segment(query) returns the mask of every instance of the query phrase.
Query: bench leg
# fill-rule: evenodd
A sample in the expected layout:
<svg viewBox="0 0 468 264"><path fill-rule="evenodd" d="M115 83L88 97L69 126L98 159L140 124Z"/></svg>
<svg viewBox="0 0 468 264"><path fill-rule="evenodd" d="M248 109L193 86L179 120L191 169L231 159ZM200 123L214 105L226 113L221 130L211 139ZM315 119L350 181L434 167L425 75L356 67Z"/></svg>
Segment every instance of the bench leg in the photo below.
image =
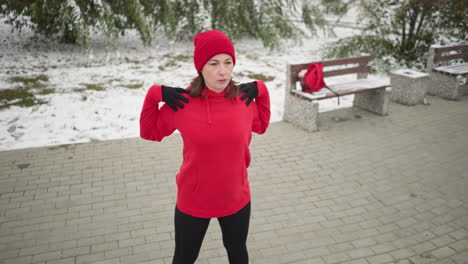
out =
<svg viewBox="0 0 468 264"><path fill-rule="evenodd" d="M288 122L310 132L317 131L317 119L319 107L318 101L310 101L298 98L286 92L285 100L284 113L283 119Z"/></svg>
<svg viewBox="0 0 468 264"><path fill-rule="evenodd" d="M429 75L427 74L423 77L413 77L410 75L406 75L398 73L390 73L390 80L392 91L391 96L391 100L398 103L406 105L410 105L423 104L427 91L429 84Z"/></svg>
<svg viewBox="0 0 468 264"><path fill-rule="evenodd" d="M468 85L462 83L461 78L457 78L454 76L449 75L436 72L431 72L430 77L430 86L428 90L428 94L435 95L440 96L440 97L452 100L458 100L464 94L468 93Z"/></svg>
<svg viewBox="0 0 468 264"><path fill-rule="evenodd" d="M355 94L353 103L354 107L356 107L372 112L376 113L380 115L387 115L388 113L389 104L391 97L391 88L382 89L367 92L359 93Z"/></svg>

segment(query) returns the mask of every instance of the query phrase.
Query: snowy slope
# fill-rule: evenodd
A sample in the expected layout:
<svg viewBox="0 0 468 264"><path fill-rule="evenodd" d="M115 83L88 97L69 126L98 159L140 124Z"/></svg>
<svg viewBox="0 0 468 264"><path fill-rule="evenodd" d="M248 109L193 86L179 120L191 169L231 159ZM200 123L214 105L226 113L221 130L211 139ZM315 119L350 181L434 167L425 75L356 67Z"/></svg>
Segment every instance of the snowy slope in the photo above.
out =
<svg viewBox="0 0 468 264"><path fill-rule="evenodd" d="M186 87L196 74L192 60L193 44L189 42L173 42L161 37L150 47L143 47L135 32L131 32L117 43L116 48L107 51L103 40L98 37L92 39L92 51L88 52L76 46L60 44L36 37L29 30L23 30L22 34L11 33L8 25L0 22L0 89L9 89L23 86L22 82L12 81L13 77L25 77L46 76L46 79L38 82L43 88L54 89L53 93L35 96L48 103L27 107L12 106L0 110L0 150L34 147L140 136L138 120L143 100L147 90L153 84L163 84L174 86ZM304 45L291 41L285 42L282 50L270 51L264 48L260 42L249 39L235 41L237 57L234 79L239 82L252 81L255 74L260 74L269 79L266 83L270 91L272 108L272 122L282 120L286 64L320 60L322 46L335 39L321 36L302 40ZM320 111L327 111L338 107L336 100L332 99L320 105ZM354 29L336 28L337 36L342 37L360 33ZM340 107L351 107L352 96L342 99Z"/></svg>

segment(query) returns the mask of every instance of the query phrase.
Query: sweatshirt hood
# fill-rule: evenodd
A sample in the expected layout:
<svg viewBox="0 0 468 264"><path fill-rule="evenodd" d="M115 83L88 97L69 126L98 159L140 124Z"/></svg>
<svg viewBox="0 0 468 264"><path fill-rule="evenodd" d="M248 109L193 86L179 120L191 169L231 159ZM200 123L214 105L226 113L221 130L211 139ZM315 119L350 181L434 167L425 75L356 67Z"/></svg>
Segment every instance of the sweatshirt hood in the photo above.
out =
<svg viewBox="0 0 468 264"><path fill-rule="evenodd" d="M202 91L201 94L204 98L209 97L224 97L226 94L226 89L225 89L218 93L209 89L205 87Z"/></svg>
<svg viewBox="0 0 468 264"><path fill-rule="evenodd" d="M205 87L201 92L201 96L203 99L205 106L207 117L207 121L209 126L211 127L212 125L211 111L210 104L210 98L216 98L225 97L227 92L226 93L227 88L222 91L218 93L209 89ZM237 100L238 99L238 95L237 97L232 98L233 100Z"/></svg>

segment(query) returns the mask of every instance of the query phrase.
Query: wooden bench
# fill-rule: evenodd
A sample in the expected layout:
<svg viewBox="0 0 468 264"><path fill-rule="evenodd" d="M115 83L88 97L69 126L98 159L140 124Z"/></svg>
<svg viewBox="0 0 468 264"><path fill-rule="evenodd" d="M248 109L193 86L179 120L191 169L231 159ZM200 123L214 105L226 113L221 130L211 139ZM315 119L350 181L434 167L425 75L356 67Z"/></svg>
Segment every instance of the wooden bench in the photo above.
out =
<svg viewBox="0 0 468 264"><path fill-rule="evenodd" d="M427 92L432 95L436 95L447 99L456 100L465 94L468 94L468 86L465 79L468 77L468 44L463 45L449 46L442 47L434 46L430 47L427 66L427 70L430 75L430 86ZM453 63L453 60L461 60L461 63Z"/></svg>
<svg viewBox="0 0 468 264"><path fill-rule="evenodd" d="M287 64L287 79L285 97L284 120L311 132L317 130L317 119L319 111L319 101L323 99L331 98L344 95L355 94L353 106L382 115L387 115L391 92L390 84L388 80L383 80L379 79L373 80L366 78L371 69L370 63L373 58L370 56L359 56L361 57L344 58L319 62L323 64L323 75L327 84L327 77L339 76L347 74L357 74L357 80L344 82L332 85L328 85L334 92L324 88L314 94L302 92L302 86L297 83L303 81L303 74L299 74L305 71L310 63L300 64Z"/></svg>

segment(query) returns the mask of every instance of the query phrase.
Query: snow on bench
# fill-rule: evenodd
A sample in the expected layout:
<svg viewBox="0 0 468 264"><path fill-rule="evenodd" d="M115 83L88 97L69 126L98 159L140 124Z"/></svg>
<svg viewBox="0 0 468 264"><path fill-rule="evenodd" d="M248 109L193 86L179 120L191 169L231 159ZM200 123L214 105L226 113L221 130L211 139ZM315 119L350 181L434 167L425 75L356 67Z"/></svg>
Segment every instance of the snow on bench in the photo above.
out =
<svg viewBox="0 0 468 264"><path fill-rule="evenodd" d="M328 85L329 88L335 92L335 93L325 88L317 92L313 93L302 92L301 89L298 89L299 83L296 83L296 90L292 90L293 93L303 97L306 99L314 100L330 98L336 97L337 95L341 96L345 95L358 93L365 92L372 90L384 89L390 86L388 80L380 79L374 78L376 79L359 79L355 81L340 83L336 84Z"/></svg>
<svg viewBox="0 0 468 264"><path fill-rule="evenodd" d="M445 66L441 66L433 69L433 71L436 71L442 73L446 73L448 74L458 76L456 75L461 75L463 76L468 75L468 63L464 64L455 65Z"/></svg>

